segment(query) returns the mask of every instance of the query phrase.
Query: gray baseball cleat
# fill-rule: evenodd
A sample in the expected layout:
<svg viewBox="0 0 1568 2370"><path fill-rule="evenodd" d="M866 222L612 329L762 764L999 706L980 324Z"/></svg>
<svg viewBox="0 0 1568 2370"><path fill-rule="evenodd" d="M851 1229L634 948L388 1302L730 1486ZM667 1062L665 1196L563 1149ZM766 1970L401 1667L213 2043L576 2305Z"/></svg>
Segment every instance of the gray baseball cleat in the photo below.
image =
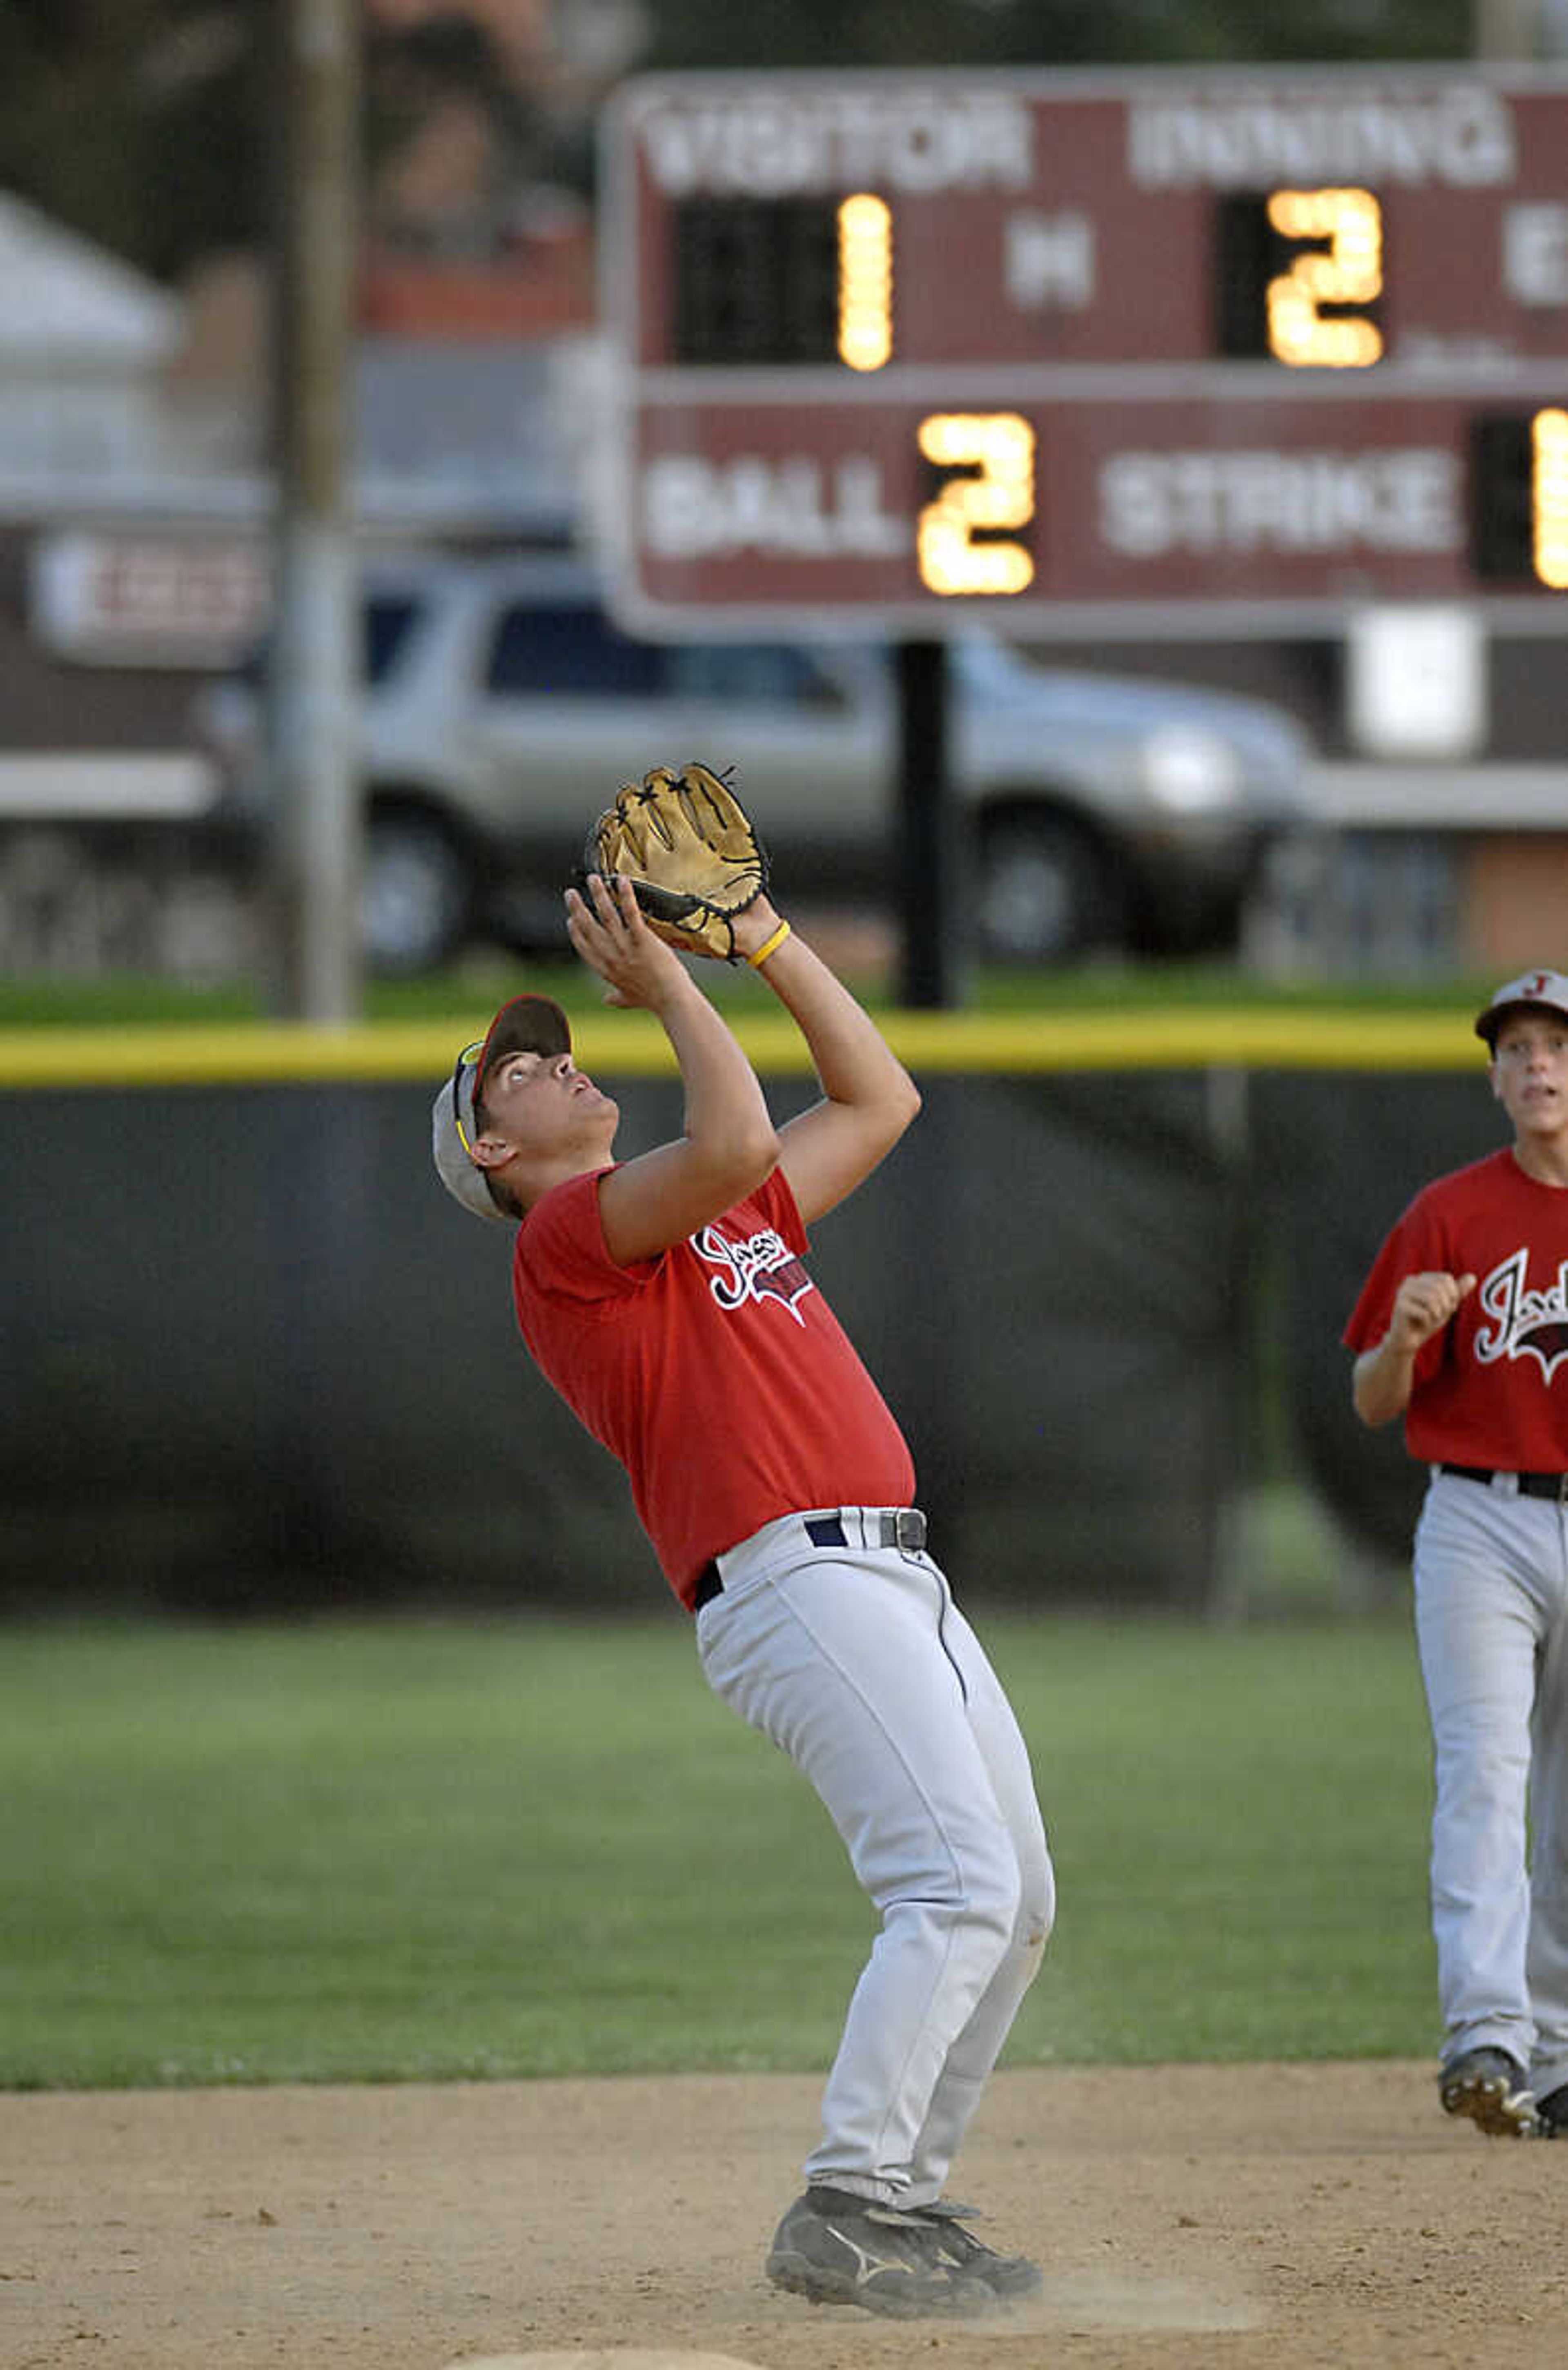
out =
<svg viewBox="0 0 1568 2370"><path fill-rule="evenodd" d="M1537 2103L1528 2087L1523 2068L1505 2052L1494 2047L1481 2047L1461 2053L1438 2070L1440 2101L1446 2113L1470 2118L1488 2136L1528 2136L1538 2132Z"/></svg>
<svg viewBox="0 0 1568 2370"><path fill-rule="evenodd" d="M963 2225L977 2216L975 2209L941 2199L923 2207L907 2209L909 2219L934 2228L939 2253L964 2276L981 2281L999 2298L1010 2301L1039 2294L1044 2283L1040 2268L1026 2257L1003 2255L976 2238Z"/></svg>
<svg viewBox="0 0 1568 2370"><path fill-rule="evenodd" d="M939 2225L825 2185L813 2185L788 2209L775 2236L765 2267L770 2284L818 2304L848 2304L890 2318L975 2316L996 2309L998 2292L984 2279L970 2275L939 2239Z"/></svg>

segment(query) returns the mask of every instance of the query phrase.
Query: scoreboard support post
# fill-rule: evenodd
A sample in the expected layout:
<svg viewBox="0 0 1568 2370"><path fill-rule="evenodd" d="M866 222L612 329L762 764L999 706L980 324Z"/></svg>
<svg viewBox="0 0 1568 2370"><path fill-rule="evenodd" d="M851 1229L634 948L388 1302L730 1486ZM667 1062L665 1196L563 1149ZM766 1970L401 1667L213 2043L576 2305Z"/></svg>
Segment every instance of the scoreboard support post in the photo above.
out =
<svg viewBox="0 0 1568 2370"><path fill-rule="evenodd" d="M946 645L939 639L901 641L895 651L900 719L899 872L897 890L902 932L901 999L909 1007L945 1007L957 1002L963 953L958 936L960 850L948 777Z"/></svg>

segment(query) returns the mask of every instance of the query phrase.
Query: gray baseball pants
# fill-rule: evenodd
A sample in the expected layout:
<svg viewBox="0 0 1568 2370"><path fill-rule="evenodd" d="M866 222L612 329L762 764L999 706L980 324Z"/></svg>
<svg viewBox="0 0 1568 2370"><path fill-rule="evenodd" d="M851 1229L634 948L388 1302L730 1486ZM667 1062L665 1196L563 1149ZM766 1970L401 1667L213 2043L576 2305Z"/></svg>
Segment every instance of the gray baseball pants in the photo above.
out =
<svg viewBox="0 0 1568 2370"><path fill-rule="evenodd" d="M824 2096L822 2140L806 2163L807 2179L904 2207L933 2203L1045 1947L1055 1910L1053 1872L1024 1742L1001 1686L940 1569L924 1551L814 1544L802 1513L778 1519L719 1559L723 1589L698 1616L698 1655L713 1692L790 1756L833 1816L860 1884L882 1916L881 1930L855 1989ZM876 1534L859 1509L836 1511L848 1543Z"/></svg>
<svg viewBox="0 0 1568 2370"><path fill-rule="evenodd" d="M1435 1796L1432 1834L1431 1895L1446 2059L1477 2045L1504 2047L1525 2068L1539 2097L1568 2082L1568 1509L1438 1472L1431 1480L1415 1536L1414 1572L1417 1638L1435 1744Z"/></svg>

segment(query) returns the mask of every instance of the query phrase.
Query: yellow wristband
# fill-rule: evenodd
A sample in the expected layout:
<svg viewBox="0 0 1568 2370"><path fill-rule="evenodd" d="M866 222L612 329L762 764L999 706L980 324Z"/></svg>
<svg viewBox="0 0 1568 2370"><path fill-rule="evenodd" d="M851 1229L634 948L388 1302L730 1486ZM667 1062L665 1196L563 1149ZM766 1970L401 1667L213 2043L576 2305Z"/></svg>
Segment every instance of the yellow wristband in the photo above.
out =
<svg viewBox="0 0 1568 2370"><path fill-rule="evenodd" d="M756 950L744 958L751 968L760 967L784 942L791 935L790 925L788 920L781 920L775 930Z"/></svg>

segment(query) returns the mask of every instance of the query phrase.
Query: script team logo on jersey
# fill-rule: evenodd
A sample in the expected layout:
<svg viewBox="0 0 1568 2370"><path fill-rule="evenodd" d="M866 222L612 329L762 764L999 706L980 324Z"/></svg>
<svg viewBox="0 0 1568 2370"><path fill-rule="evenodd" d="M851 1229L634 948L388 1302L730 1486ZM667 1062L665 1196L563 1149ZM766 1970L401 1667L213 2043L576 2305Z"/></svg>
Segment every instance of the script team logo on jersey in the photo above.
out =
<svg viewBox="0 0 1568 2370"><path fill-rule="evenodd" d="M1528 1250L1523 1246L1492 1271L1480 1286L1479 1305L1493 1322L1493 1330L1479 1329L1475 1340L1475 1354L1482 1363L1532 1356L1539 1362L1546 1383L1551 1383L1559 1366L1568 1360L1568 1260L1560 1265L1555 1282L1545 1291L1527 1289Z"/></svg>
<svg viewBox="0 0 1568 2370"><path fill-rule="evenodd" d="M777 1299L801 1327L805 1322L795 1303L814 1286L804 1267L774 1228L762 1228L742 1241L733 1241L710 1224L688 1239L699 1259L716 1271L709 1285L717 1306L730 1312L750 1300Z"/></svg>

